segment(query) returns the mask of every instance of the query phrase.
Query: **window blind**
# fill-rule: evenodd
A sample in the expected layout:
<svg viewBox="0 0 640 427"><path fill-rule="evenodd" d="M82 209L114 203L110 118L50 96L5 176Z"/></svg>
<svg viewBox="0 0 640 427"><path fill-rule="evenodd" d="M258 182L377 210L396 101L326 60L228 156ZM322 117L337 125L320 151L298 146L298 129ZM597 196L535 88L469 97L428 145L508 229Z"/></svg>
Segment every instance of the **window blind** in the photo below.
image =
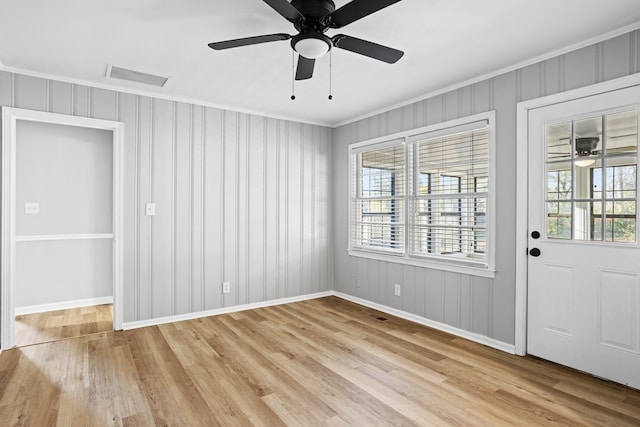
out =
<svg viewBox="0 0 640 427"><path fill-rule="evenodd" d="M471 130L451 130L452 135L433 136L428 134L413 138L412 150L413 180L411 203L412 223L409 248L412 255L449 256L461 257L486 263L486 213L489 177L489 133L486 124L480 128L473 126Z"/></svg>
<svg viewBox="0 0 640 427"><path fill-rule="evenodd" d="M405 209L406 157L405 144L398 141L391 144L385 144L364 150L358 150L352 153L352 195L352 246L363 249L390 252L404 252L405 243Z"/></svg>

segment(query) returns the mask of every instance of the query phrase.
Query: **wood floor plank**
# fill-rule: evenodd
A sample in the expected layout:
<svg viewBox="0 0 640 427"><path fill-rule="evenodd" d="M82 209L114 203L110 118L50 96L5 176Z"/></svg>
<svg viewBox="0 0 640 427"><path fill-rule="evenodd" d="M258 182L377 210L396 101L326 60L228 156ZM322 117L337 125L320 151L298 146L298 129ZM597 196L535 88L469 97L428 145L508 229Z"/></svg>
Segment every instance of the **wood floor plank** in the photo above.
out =
<svg viewBox="0 0 640 427"><path fill-rule="evenodd" d="M195 426L283 426L288 425L357 426L640 426L640 392L532 357L518 357L333 297L319 299L114 333L108 311L87 309L23 318L33 338L46 340L0 353L0 426L147 426L156 425Z"/></svg>
<svg viewBox="0 0 640 427"><path fill-rule="evenodd" d="M109 331L113 330L113 316L111 303L102 305L39 313L20 315L16 316L15 328L16 332L15 345L18 347L54 341L67 338L77 337L90 334Z"/></svg>

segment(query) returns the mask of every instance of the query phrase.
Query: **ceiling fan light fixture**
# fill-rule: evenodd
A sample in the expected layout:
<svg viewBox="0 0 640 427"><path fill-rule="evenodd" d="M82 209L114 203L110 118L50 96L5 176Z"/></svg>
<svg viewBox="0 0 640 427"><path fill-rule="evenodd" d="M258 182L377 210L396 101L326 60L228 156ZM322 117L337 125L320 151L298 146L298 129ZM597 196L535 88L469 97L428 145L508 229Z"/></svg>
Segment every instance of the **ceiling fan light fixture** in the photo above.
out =
<svg viewBox="0 0 640 427"><path fill-rule="evenodd" d="M302 33L293 38L291 43L294 50L303 57L310 59L316 59L321 57L331 50L331 39L322 34L316 33Z"/></svg>

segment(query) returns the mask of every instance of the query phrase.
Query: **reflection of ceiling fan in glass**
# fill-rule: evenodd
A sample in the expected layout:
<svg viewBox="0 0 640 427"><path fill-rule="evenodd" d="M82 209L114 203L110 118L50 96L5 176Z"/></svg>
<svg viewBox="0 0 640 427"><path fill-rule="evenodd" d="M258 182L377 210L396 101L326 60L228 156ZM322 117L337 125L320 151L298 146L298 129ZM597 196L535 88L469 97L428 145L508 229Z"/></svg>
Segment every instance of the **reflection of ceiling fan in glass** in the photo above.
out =
<svg viewBox="0 0 640 427"><path fill-rule="evenodd" d="M594 157L600 156L602 152L602 148L598 149L598 145L600 141L600 136L590 136L588 137L575 137L575 165L579 167L585 167L593 165L595 161ZM621 147L611 147L607 149L607 153L612 154L617 154L632 153L636 151L636 146L623 146ZM569 158L569 151L561 149L561 143L554 147L560 149L560 151L549 151L549 155L555 158ZM563 138L558 141L566 141L562 145L571 143L570 138Z"/></svg>
<svg viewBox="0 0 640 427"><path fill-rule="evenodd" d="M595 163L595 159L588 158L593 155L598 155L599 151L595 150L597 146L600 139L599 137L577 137L575 140L576 153L575 154L576 159L575 162L576 166L581 167L585 167L593 165Z"/></svg>

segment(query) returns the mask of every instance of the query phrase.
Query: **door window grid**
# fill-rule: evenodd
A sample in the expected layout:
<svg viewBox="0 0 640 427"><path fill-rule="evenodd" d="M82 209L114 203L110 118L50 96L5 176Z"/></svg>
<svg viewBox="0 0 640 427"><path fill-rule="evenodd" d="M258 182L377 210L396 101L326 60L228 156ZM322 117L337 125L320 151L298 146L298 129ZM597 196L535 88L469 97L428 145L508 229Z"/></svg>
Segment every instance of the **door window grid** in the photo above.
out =
<svg viewBox="0 0 640 427"><path fill-rule="evenodd" d="M637 239L637 217L636 213L637 199L637 111L627 111L547 127L547 188L546 199L547 237L551 239L603 241L621 243L635 243ZM598 134L585 137L577 132L590 130ZM569 141L574 150L566 150L563 139ZM569 155L574 161L566 161Z"/></svg>

